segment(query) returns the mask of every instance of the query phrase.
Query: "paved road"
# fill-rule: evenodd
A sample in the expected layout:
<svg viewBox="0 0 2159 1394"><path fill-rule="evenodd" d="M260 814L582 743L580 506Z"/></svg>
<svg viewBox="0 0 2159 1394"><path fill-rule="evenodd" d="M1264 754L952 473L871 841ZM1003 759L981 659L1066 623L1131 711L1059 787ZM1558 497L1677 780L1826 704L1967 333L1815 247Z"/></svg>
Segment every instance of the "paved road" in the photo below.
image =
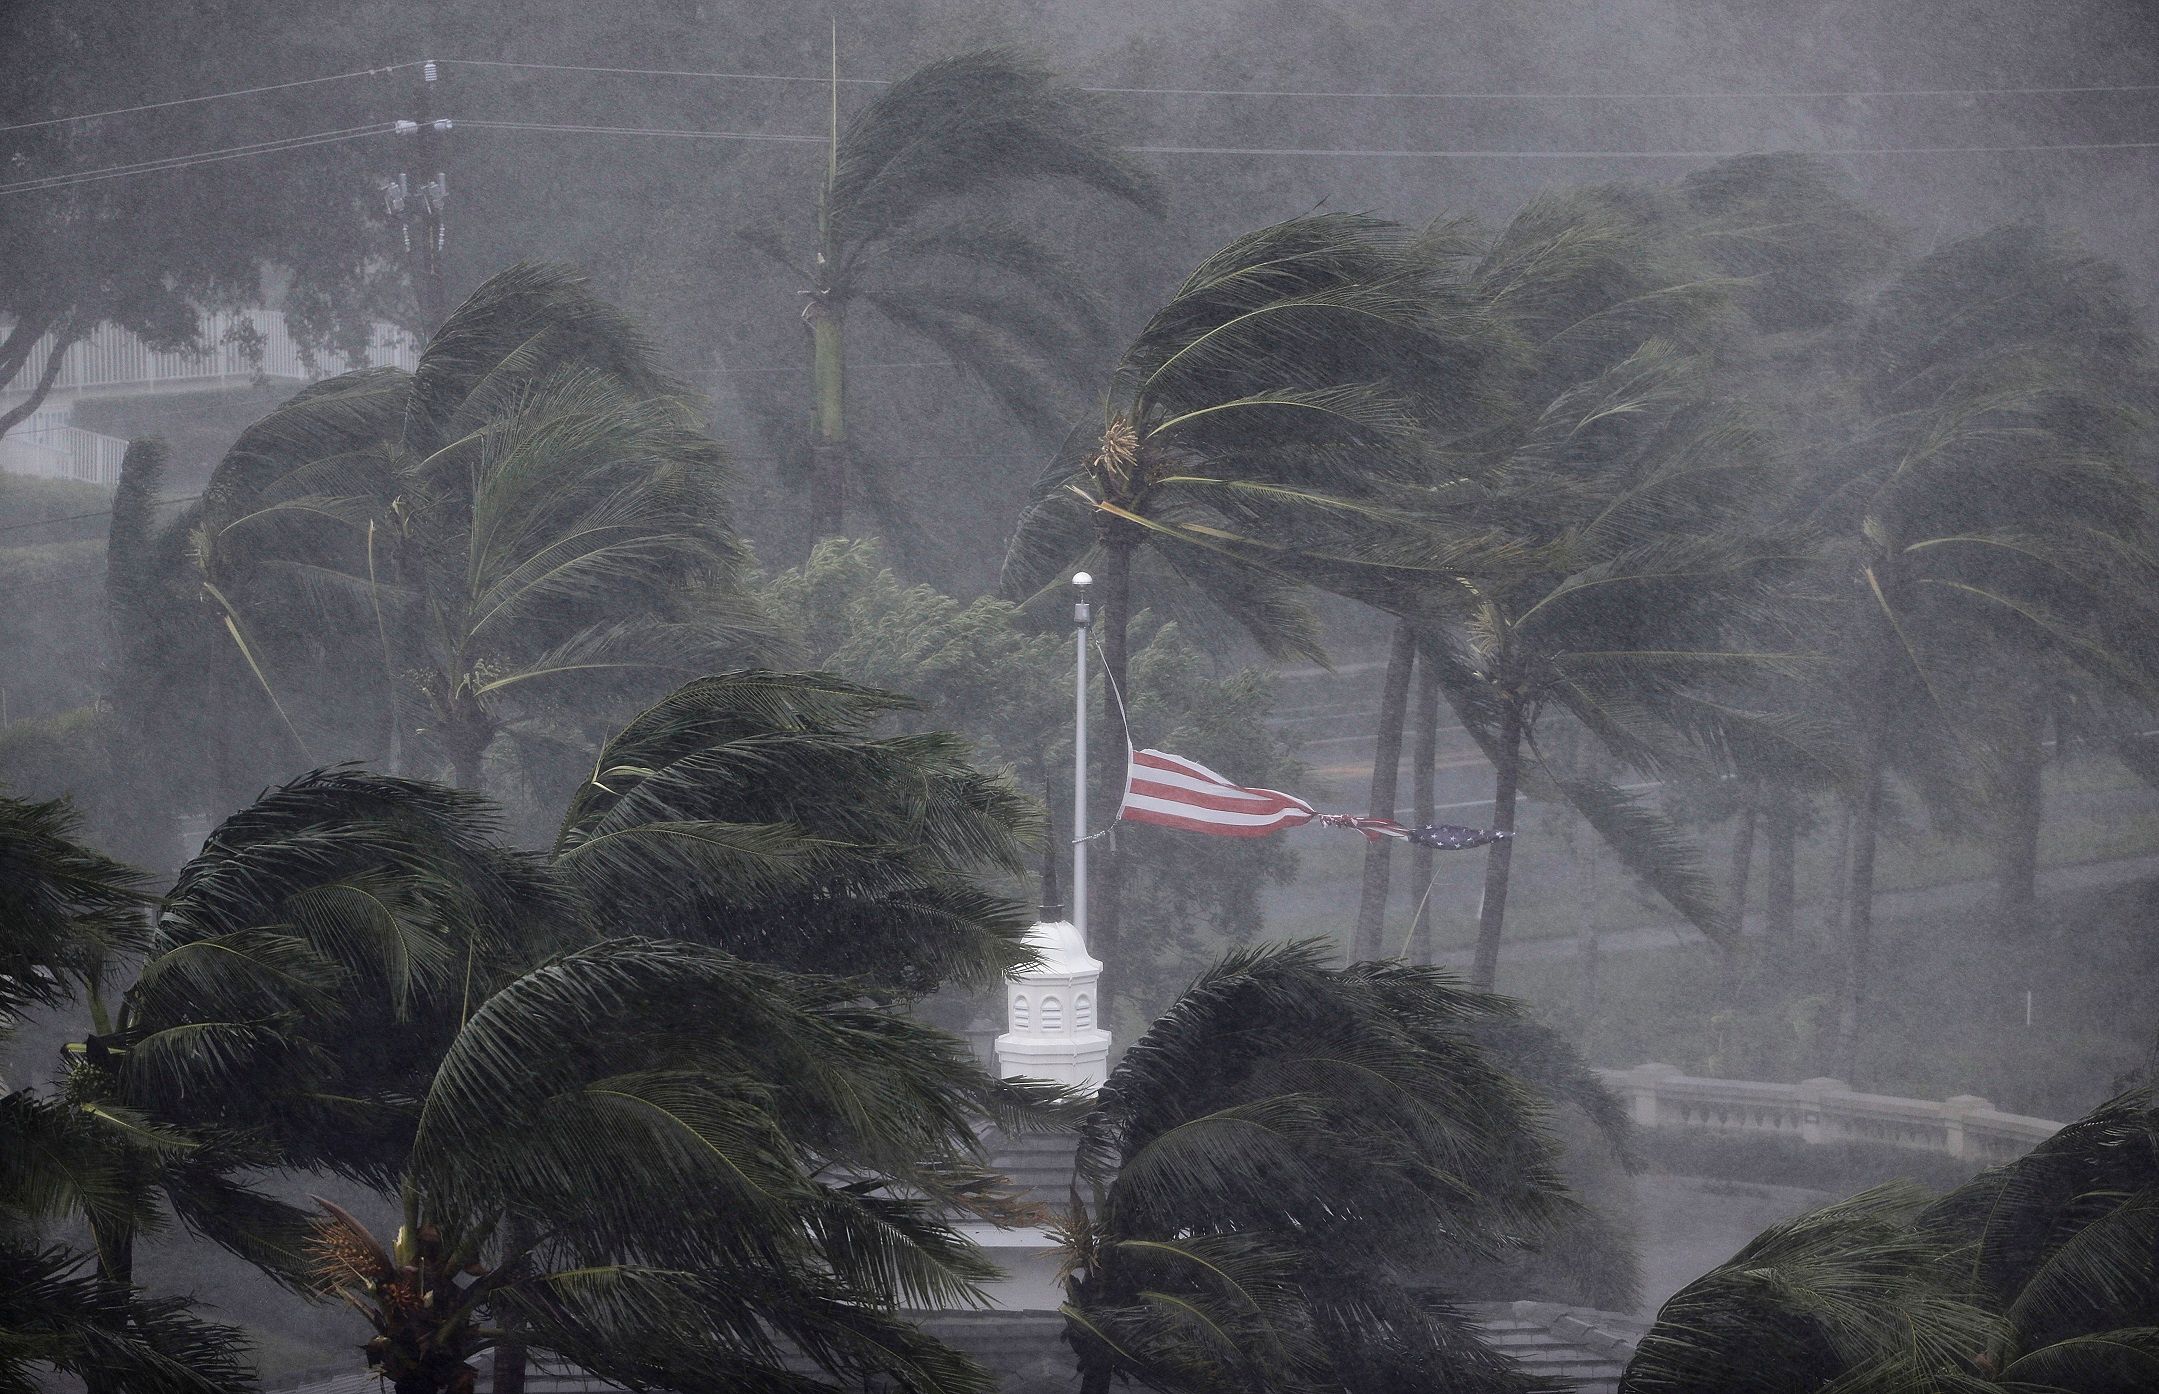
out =
<svg viewBox="0 0 2159 1394"><path fill-rule="evenodd" d="M2144 856L2050 868L2040 873L2041 893L2106 889L2159 875L2159 855ZM1991 878L1879 894L1875 901L1877 917L1891 918L1984 904L1995 888ZM1656 925L1602 931L1596 936L1599 953L1625 952L1705 942L1697 930L1680 920ZM1541 961L1576 957L1581 951L1581 938L1572 935L1502 943L1502 962ZM1439 960L1450 967L1468 967L1474 951L1466 947L1444 951ZM1764 932L1764 913L1750 910L1742 932L1753 935ZM1819 916L1819 907L1811 904L1800 907L1801 923Z"/></svg>

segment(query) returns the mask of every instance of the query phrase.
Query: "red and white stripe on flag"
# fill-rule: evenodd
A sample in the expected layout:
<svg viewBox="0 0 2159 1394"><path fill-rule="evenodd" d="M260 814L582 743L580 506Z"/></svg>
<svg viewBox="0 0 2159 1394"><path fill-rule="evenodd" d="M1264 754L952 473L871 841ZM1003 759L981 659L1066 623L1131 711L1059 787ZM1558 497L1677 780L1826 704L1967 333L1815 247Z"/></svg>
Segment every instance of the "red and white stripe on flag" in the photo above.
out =
<svg viewBox="0 0 2159 1394"><path fill-rule="evenodd" d="M1318 815L1315 808L1299 798L1275 790L1238 786L1199 763L1150 748L1129 753L1127 781L1119 816L1123 820L1166 826L1219 836L1257 837L1308 822Z"/></svg>

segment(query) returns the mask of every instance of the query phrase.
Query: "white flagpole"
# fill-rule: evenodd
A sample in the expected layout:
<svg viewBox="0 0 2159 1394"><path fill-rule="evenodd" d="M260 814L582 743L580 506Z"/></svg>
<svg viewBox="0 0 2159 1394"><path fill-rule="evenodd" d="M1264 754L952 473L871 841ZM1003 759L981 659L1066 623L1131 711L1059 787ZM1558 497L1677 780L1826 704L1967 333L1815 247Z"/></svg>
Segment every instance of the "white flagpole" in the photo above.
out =
<svg viewBox="0 0 2159 1394"><path fill-rule="evenodd" d="M1072 921L1082 945L1086 945L1088 884L1087 879L1088 816L1087 781L1087 731L1088 697L1087 656L1091 616L1086 590L1093 578L1081 571L1071 578L1078 594L1074 608L1076 668L1075 687L1075 744L1072 864Z"/></svg>

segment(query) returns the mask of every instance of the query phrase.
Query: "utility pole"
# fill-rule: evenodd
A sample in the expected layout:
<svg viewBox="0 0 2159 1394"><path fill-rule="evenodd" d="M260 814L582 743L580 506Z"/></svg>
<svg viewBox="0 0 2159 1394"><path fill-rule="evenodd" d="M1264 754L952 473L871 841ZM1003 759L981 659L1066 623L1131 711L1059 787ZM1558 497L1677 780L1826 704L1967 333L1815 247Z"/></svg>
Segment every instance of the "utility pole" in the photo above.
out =
<svg viewBox="0 0 2159 1394"><path fill-rule="evenodd" d="M410 274L425 330L430 334L439 329L448 312L444 270L447 188L438 142L452 127L451 119L434 115L434 89L439 77L439 64L431 60L422 63L417 120L398 120L395 127L397 135L408 138L404 172L381 185L388 214L399 223Z"/></svg>

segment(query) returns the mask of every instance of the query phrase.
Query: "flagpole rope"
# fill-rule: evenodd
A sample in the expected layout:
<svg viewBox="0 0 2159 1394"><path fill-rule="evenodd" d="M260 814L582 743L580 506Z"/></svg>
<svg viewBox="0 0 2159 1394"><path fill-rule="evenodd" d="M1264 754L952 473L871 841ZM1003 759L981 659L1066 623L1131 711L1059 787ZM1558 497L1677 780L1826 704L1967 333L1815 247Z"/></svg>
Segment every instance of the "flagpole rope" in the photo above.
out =
<svg viewBox="0 0 2159 1394"><path fill-rule="evenodd" d="M1116 848L1114 837L1116 824L1121 817L1130 788L1133 749L1129 718L1116 677L1100 641L1089 627L1088 642L1098 656L1106 685L1117 708L1127 753L1127 768L1120 780L1118 812L1114 814L1105 828L1075 839L1075 844L1097 838L1109 839L1105 844L1114 855Z"/></svg>
<svg viewBox="0 0 2159 1394"><path fill-rule="evenodd" d="M1410 919L1408 928L1400 950L1395 957L1401 959L1406 959L1433 889L1439 877L1436 866L1433 873L1429 876L1422 896Z"/></svg>

